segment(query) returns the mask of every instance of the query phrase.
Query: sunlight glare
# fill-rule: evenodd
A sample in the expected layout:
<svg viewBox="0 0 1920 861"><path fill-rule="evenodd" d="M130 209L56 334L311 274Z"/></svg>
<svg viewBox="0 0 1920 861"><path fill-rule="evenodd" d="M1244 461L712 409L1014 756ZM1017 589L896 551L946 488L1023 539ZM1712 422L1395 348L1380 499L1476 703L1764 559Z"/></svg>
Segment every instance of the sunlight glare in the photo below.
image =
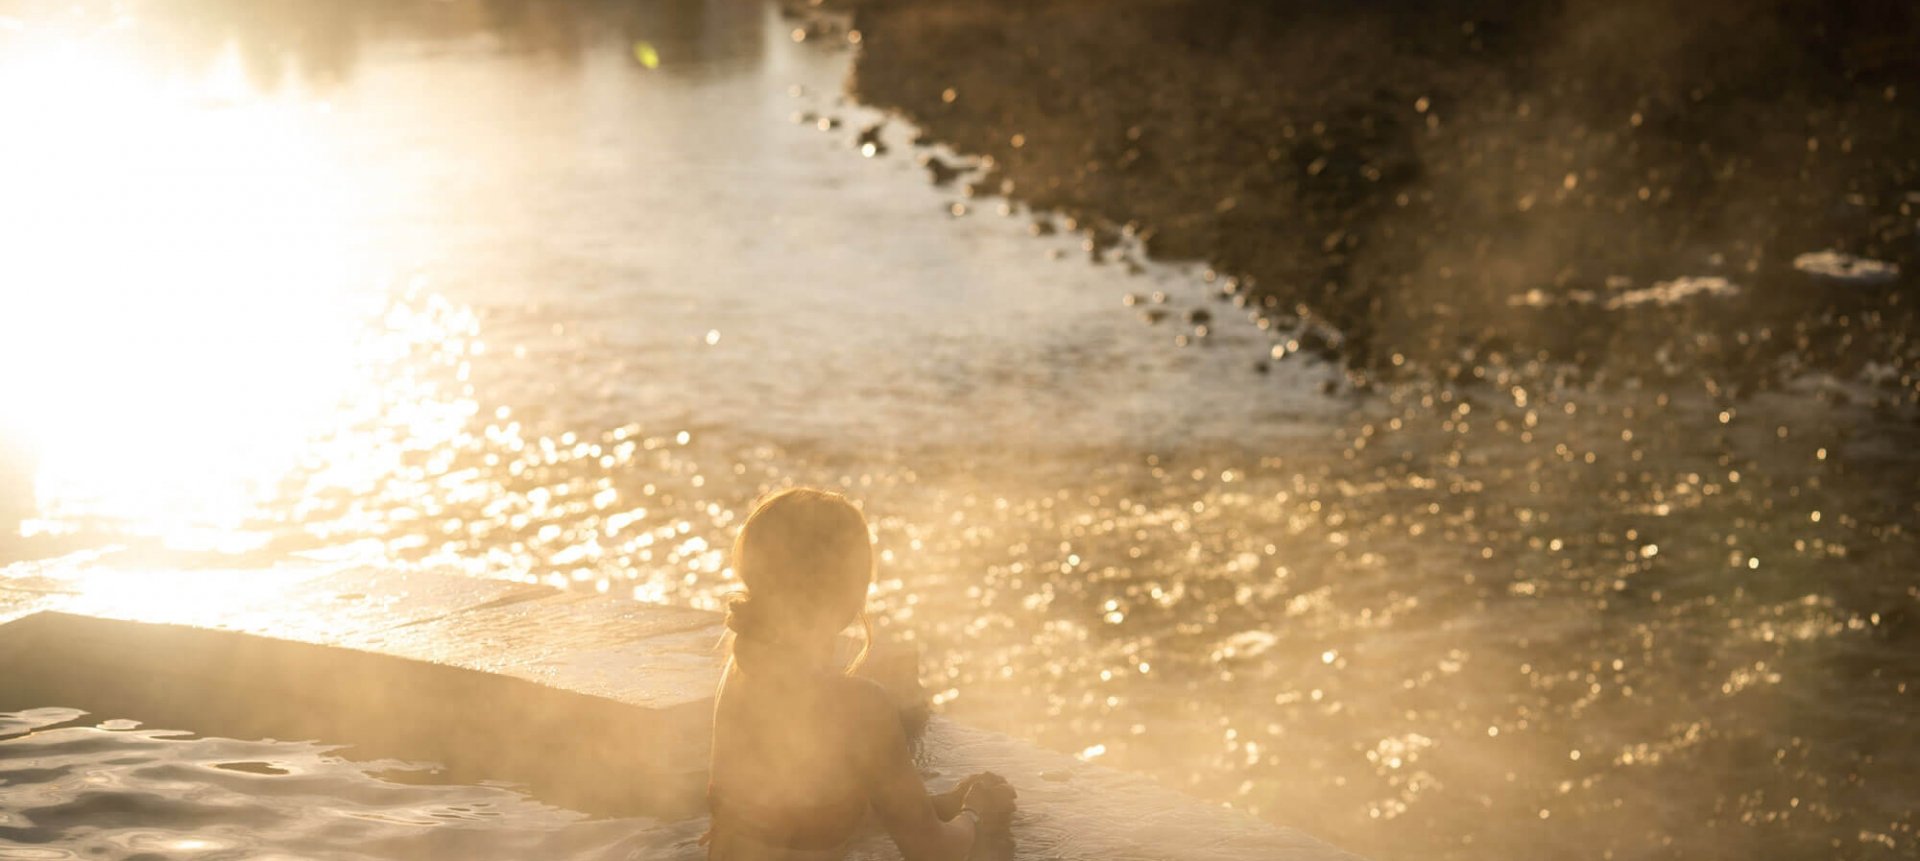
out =
<svg viewBox="0 0 1920 861"><path fill-rule="evenodd" d="M0 362L12 383L0 407L0 444L28 452L41 514L52 518L75 506L131 521L163 538L187 536L186 526L236 526L254 492L286 469L337 400L351 370L352 318L343 285L354 284L349 192L314 129L328 117L309 100L251 94L232 50L190 80L157 73L137 62L137 26L92 36L28 30L8 35L0 68L0 109L33 119L0 136L0 229L12 248L0 261Z"/></svg>

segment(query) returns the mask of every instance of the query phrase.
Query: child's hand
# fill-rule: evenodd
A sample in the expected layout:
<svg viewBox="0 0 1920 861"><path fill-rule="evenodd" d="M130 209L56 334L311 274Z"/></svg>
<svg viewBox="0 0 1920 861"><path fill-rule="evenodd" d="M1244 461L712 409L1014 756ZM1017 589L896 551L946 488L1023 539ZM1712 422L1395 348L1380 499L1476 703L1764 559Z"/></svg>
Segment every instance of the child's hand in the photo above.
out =
<svg viewBox="0 0 1920 861"><path fill-rule="evenodd" d="M980 816L982 825L992 829L1003 831L1009 826L1016 804L1017 792L1005 779L991 772L985 772L962 783L966 789L961 808L973 810Z"/></svg>
<svg viewBox="0 0 1920 861"><path fill-rule="evenodd" d="M963 779L954 787L946 792L933 795L932 799L937 817L943 821L949 820L958 815L963 806L965 797L973 784L982 778L984 774L976 774Z"/></svg>

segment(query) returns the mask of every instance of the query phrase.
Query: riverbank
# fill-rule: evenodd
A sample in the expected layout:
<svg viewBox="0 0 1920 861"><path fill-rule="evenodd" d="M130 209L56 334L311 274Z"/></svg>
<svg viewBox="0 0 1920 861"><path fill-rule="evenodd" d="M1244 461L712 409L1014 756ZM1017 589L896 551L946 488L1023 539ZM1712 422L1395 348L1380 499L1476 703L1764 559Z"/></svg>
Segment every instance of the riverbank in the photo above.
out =
<svg viewBox="0 0 1920 861"><path fill-rule="evenodd" d="M1095 262L1115 235L1137 231L1153 258L1206 260L1219 270L1223 294L1284 326L1305 315L1337 328L1346 365L1377 377L1411 362L1455 374L1489 359L1546 356L1617 376L1672 376L1675 368L1736 374L1727 387L1764 388L1808 366L1851 374L1871 365L1904 380L1893 397L1912 403L1917 214L1920 75L1920 15L1899 4L1581 3L1360 5L1326 3L1254 4L1204 0L925 2L826 1L796 11L838 10L859 41L849 88L859 100L906 116L929 136L986 160L964 191L1008 195L1084 231ZM1800 255L1827 250L1892 265L1863 273L1807 263Z"/></svg>

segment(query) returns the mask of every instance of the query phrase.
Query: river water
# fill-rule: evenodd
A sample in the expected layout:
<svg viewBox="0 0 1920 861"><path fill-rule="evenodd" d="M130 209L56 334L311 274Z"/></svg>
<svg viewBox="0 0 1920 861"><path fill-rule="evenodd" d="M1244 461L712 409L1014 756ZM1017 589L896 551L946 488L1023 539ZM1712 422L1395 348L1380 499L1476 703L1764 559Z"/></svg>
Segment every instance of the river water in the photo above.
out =
<svg viewBox="0 0 1920 861"><path fill-rule="evenodd" d="M1201 264L1095 262L1061 220L932 182L911 128L887 121L867 154L860 131L886 118L839 97L850 54L755 2L338 4L253 11L183 0L116 7L27 5L0 32L0 111L14 119L0 149L4 363L7 505L23 513L14 558L115 546L109 564L231 568L306 557L445 569L708 607L730 588L724 548L758 494L794 482L842 488L870 512L882 557L873 603L883 636L917 641L937 704L949 715L1159 779L1378 858L1905 857L1916 851L1914 496L1914 423L1853 381L1804 374L1783 390L1736 399L1699 372L1628 384L1518 356L1468 356L1458 380L1384 383L1358 391L1278 317L1240 310Z"/></svg>

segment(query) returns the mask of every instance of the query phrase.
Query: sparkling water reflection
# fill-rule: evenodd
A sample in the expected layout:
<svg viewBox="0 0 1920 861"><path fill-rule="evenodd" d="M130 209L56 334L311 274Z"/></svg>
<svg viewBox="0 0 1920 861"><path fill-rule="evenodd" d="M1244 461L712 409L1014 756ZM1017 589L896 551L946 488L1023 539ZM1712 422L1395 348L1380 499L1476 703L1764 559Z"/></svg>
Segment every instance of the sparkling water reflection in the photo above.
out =
<svg viewBox="0 0 1920 861"><path fill-rule="evenodd" d="M397 14L390 33L276 77L237 47L203 70L157 78L117 70L155 19L84 39L34 26L6 38L55 46L77 124L12 138L1 170L39 190L0 206L31 252L0 264L9 303L6 361L31 381L6 427L36 453L38 530L85 542L347 557L711 606L732 583L724 552L738 519L765 489L799 483L844 487L872 513L883 561L874 596L884 634L919 641L934 695L948 714L1159 777L1377 857L1889 857L1912 853L1920 790L1913 734L1913 428L1827 378L1736 401L1710 378L1628 385L1520 356L1469 356L1456 380L1320 391L1338 376L1185 267L1088 265L1080 239L927 186L905 128L883 128L869 159L859 130L880 119L834 98L844 56L788 39L789 25L755 3L710 2L608 25L601 6L532 4L519 24L463 12ZM173 142L124 163L59 141L143 134ZM8 55L0 70L12 107L47 68Z"/></svg>

